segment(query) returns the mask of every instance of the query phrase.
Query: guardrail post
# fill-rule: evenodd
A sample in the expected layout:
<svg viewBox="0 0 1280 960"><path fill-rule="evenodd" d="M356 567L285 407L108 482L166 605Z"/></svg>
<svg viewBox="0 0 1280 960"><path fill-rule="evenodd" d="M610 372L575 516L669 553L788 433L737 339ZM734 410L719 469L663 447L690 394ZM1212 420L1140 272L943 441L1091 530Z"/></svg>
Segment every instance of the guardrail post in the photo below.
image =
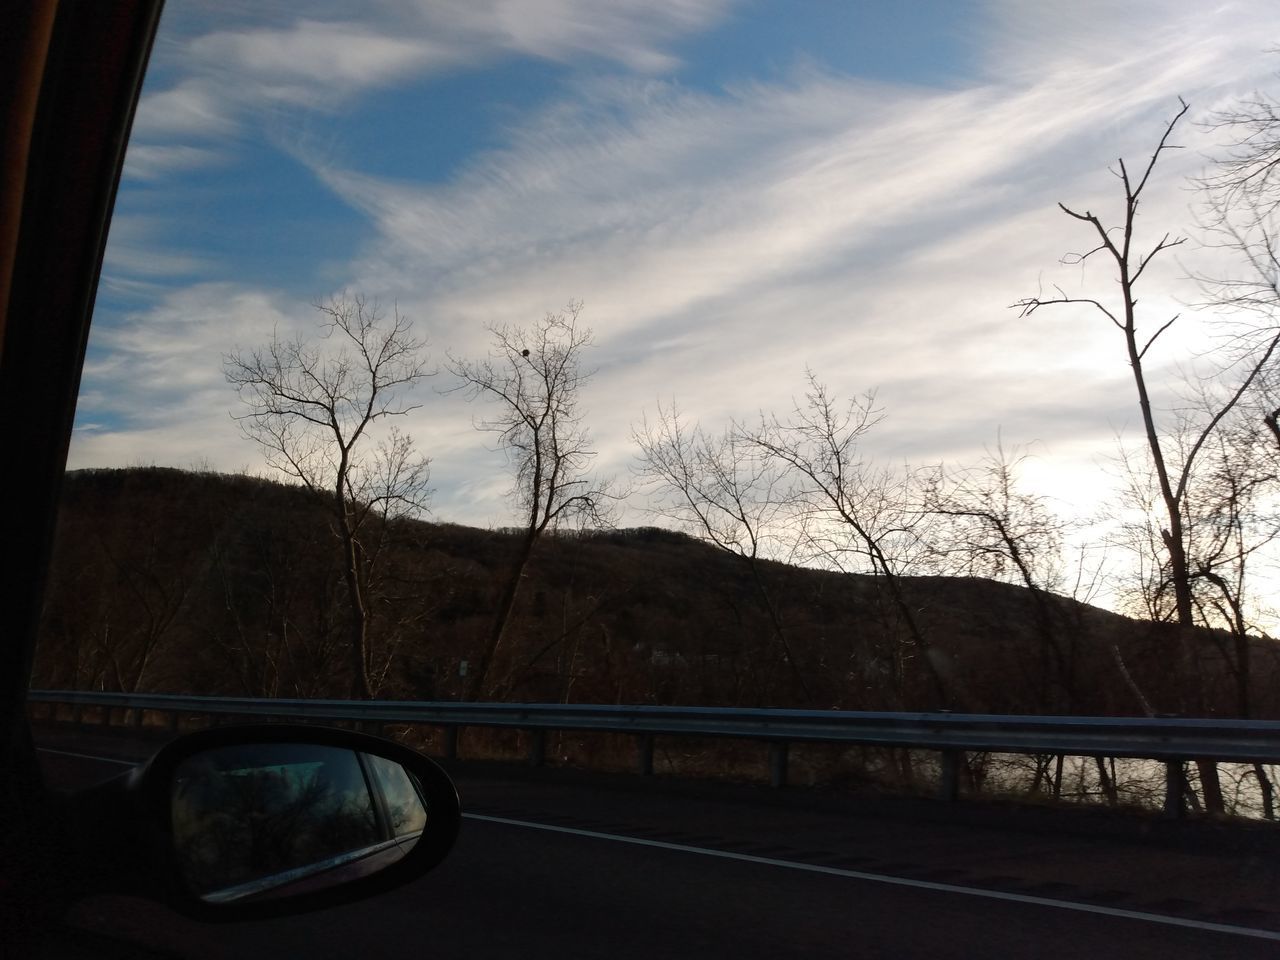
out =
<svg viewBox="0 0 1280 960"><path fill-rule="evenodd" d="M964 752L959 750L943 750L941 754L941 766L938 798L946 802L956 802L959 797L959 771L963 764Z"/></svg>
<svg viewBox="0 0 1280 960"><path fill-rule="evenodd" d="M769 756L770 782L772 788L781 788L786 785L787 779L789 752L789 743L785 741L774 741L770 743Z"/></svg>
<svg viewBox="0 0 1280 960"><path fill-rule="evenodd" d="M639 758L639 775L644 776L652 776L654 768L653 764L655 739L653 734L649 733L638 736Z"/></svg>
<svg viewBox="0 0 1280 960"><path fill-rule="evenodd" d="M531 738L529 754L529 765L536 767L540 767L544 765L545 760L546 730L538 728L531 731Z"/></svg>
<svg viewBox="0 0 1280 960"><path fill-rule="evenodd" d="M1166 779L1166 788L1163 813L1168 817L1181 818L1184 814L1184 798L1186 787L1184 771L1184 762L1180 760L1165 761Z"/></svg>
<svg viewBox="0 0 1280 960"><path fill-rule="evenodd" d="M456 760L458 756L459 727L455 725L445 726L443 733L443 757L447 760Z"/></svg>

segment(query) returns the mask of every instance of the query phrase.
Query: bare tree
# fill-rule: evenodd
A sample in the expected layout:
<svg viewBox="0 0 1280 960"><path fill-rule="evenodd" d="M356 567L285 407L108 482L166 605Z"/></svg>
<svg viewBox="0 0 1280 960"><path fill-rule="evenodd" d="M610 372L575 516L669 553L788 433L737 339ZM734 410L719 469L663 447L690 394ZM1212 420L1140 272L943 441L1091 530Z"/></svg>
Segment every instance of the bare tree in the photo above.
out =
<svg viewBox="0 0 1280 960"><path fill-rule="evenodd" d="M371 698L375 685L369 635L371 585L376 577L381 538L389 521L424 510L429 496L429 460L415 454L410 436L392 427L376 444L371 434L380 421L401 416L418 407L404 399L405 392L429 373L421 356L425 343L413 334L411 321L396 310L389 316L382 315L376 301L344 296L316 305L323 317L320 341L274 336L267 346L245 353L238 350L225 357L224 370L248 411L236 416L245 435L262 446L269 465L306 486L325 502L340 549L349 615L349 655L352 697Z"/></svg>
<svg viewBox="0 0 1280 960"><path fill-rule="evenodd" d="M764 580L761 562L785 525L792 505L777 459L734 427L710 436L697 425L685 424L674 402L667 410L659 405L655 423L647 420L632 435L640 450L640 477L653 491L652 508L698 538L740 558L745 563L772 628L774 642L801 695L808 701L809 689L789 643L778 608Z"/></svg>
<svg viewBox="0 0 1280 960"><path fill-rule="evenodd" d="M1280 469L1280 373L1273 359L1280 336L1280 105L1272 94L1258 92L1209 117L1208 125L1228 140L1226 152L1200 181L1205 198L1201 220L1206 243L1227 255L1215 274L1199 276L1210 305L1231 317L1226 346L1250 390L1235 421L1215 440L1200 499L1205 541L1197 566L1201 581L1208 586L1201 598L1201 615L1225 628L1232 641L1233 655L1224 655L1235 679L1237 712L1246 718L1253 714L1253 637L1266 634L1257 625L1257 599L1251 579L1259 555L1277 539L1275 500ZM1274 817L1273 787L1263 766L1254 766L1268 818ZM1198 393L1203 407L1207 390Z"/></svg>
<svg viewBox="0 0 1280 960"><path fill-rule="evenodd" d="M938 706L950 706L950 692L902 580L903 559L918 543L923 514L914 506L909 477L866 464L861 457L860 442L883 417L871 394L841 404L809 370L807 393L790 418L765 417L756 429L741 431L768 455L787 467L797 479L797 494L804 502L805 536L816 556L841 570L869 571L882 580L906 638L890 651L890 675L899 697L906 694L912 662L920 662L930 695Z"/></svg>
<svg viewBox="0 0 1280 960"><path fill-rule="evenodd" d="M1228 151L1216 163L1214 169L1202 182L1219 195L1223 206L1231 206L1242 195L1248 194L1247 206L1264 213L1273 212L1280 204L1280 106L1275 97L1265 92L1259 91L1211 115L1206 123L1213 129L1226 135L1230 142Z"/></svg>
<svg viewBox="0 0 1280 960"><path fill-rule="evenodd" d="M234 513L223 517L208 516L209 528L215 532L208 549L208 606L196 619L202 642L224 680L220 690L261 697L333 697L333 678L342 676L348 662L349 624L344 608L345 584L341 574L342 556L332 546L331 524L300 523L298 513L280 510L283 500L260 504L250 495L240 500Z"/></svg>
<svg viewBox="0 0 1280 960"><path fill-rule="evenodd" d="M1017 473L1028 456L1019 450L1007 451L1001 442L973 467L951 470L940 465L925 472L921 479L922 509L944 520L930 532L931 547L946 574L978 576L1013 582L1025 587L1031 598L1041 658L1035 702L1038 710L1071 712L1077 697L1075 671L1075 632L1065 627L1058 597L1052 591L1061 578L1062 541L1066 525L1053 512L1043 497L1021 491Z"/></svg>
<svg viewBox="0 0 1280 960"><path fill-rule="evenodd" d="M572 521L597 521L606 515L612 499L606 485L588 475L594 456L580 403L582 390L592 375L581 367L583 354L593 343L592 332L580 323L581 303L572 300L562 312L549 313L530 327L493 326L490 355L482 360L451 358L449 367L469 400L487 400L494 412L476 421L477 429L496 434L498 446L506 455L514 476L513 494L524 516L520 540L484 647L469 684L469 699L504 691L490 685L490 672L502 648L524 574L537 542L547 530Z"/></svg>
<svg viewBox="0 0 1280 960"><path fill-rule="evenodd" d="M1193 493L1197 496L1192 505L1196 591L1197 612L1202 622L1222 630L1230 637L1232 648L1222 656L1234 678L1236 710L1241 717L1253 716L1252 670L1252 645L1255 637L1266 634L1257 623L1258 601L1251 575L1255 559L1276 541L1280 531L1274 509L1278 467L1272 450L1263 448L1264 437L1259 423L1241 419L1233 429L1216 435Z"/></svg>
<svg viewBox="0 0 1280 960"><path fill-rule="evenodd" d="M1212 402L1188 417L1188 411L1174 412L1172 425L1153 404L1146 363L1150 351L1179 318L1175 316L1159 324L1150 334L1138 309L1138 284L1159 255L1186 242L1167 233L1144 249L1138 245L1136 220L1143 195L1160 158L1175 146L1169 142L1176 127L1190 107L1180 99L1180 108L1167 124L1156 147L1135 177L1121 158L1115 172L1122 186L1124 205L1118 224L1110 227L1090 211L1079 212L1059 203L1064 213L1089 227L1096 245L1083 253L1068 255L1063 262L1079 264L1097 257L1106 259L1116 269L1119 302L1087 296L1073 296L1058 288L1056 297L1029 297L1015 304L1025 318L1044 307L1068 304L1084 305L1108 320L1121 334L1141 414L1146 455L1154 483L1154 505L1159 515L1150 544L1155 559L1151 610L1159 619L1171 619L1180 626L1182 691L1180 708L1204 711L1203 691L1198 685L1192 629L1201 621L1197 611L1196 584L1199 579L1189 512L1192 488L1199 468L1213 442L1268 367L1280 341L1276 336L1249 343L1237 336L1232 343L1243 349L1223 353ZM1222 800L1215 766L1207 762L1199 764L1208 811L1221 812ZM1172 602L1166 614L1162 598L1168 596Z"/></svg>
<svg viewBox="0 0 1280 960"><path fill-rule="evenodd" d="M114 516L110 524L99 518L69 517L64 514L58 553L58 574L44 627L56 654L42 656L50 665L72 664L67 686L82 688L140 692L167 683L165 661L172 663L171 648L181 641L190 611L188 606L202 560L156 527L149 515Z"/></svg>
<svg viewBox="0 0 1280 960"><path fill-rule="evenodd" d="M1233 320L1225 326L1224 347L1228 360L1240 366L1261 407L1257 415L1280 448L1280 392L1275 365L1269 363L1280 340L1280 104L1272 96L1260 92L1210 116L1207 125L1230 140L1226 151L1199 181L1205 202L1199 216L1205 245L1225 253L1215 271L1198 275L1209 305Z"/></svg>
<svg viewBox="0 0 1280 960"><path fill-rule="evenodd" d="M1158 144L1136 179L1132 177L1123 159L1118 161L1118 175L1124 192L1124 208L1119 227L1111 229L1090 211L1078 212L1060 203L1065 214L1090 226L1098 244L1084 253L1068 254L1063 263L1079 264L1098 256L1110 258L1117 270L1120 295L1119 304L1109 304L1098 298L1072 296L1060 289L1054 298L1030 297L1015 304L1023 318L1048 305L1083 304L1097 311L1121 332L1138 400L1148 452L1156 477L1166 525L1163 536L1171 570L1170 586L1174 594L1177 621L1188 626L1194 622L1193 607L1180 502L1192 458L1187 458L1181 476L1174 472L1152 404L1144 362L1148 352L1179 317L1169 319L1148 336L1140 328L1137 306L1137 287L1142 275L1162 252L1186 242L1167 233L1145 252L1138 251L1135 241L1136 219L1140 202L1157 162L1165 151L1177 148L1168 142L1176 126L1190 107L1182 100L1180 109L1167 126Z"/></svg>

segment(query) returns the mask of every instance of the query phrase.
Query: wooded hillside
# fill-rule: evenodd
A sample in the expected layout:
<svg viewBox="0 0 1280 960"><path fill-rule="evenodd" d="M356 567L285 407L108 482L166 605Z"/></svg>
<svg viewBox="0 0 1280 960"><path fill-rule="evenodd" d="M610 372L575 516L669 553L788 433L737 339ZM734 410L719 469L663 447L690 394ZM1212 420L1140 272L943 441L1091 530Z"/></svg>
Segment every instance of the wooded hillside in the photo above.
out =
<svg viewBox="0 0 1280 960"><path fill-rule="evenodd" d="M491 667L497 695L509 700L899 709L1132 715L1176 711L1174 627L1132 620L1074 601L979 578L904 577L900 584L926 645L909 637L881 578L762 563L763 591L740 558L666 529L643 528L546 536L525 571L507 639ZM153 468L72 472L66 481L33 687L266 696L346 696L349 689L344 578L327 508L303 489L254 478ZM490 627L498 597L518 546L516 533L402 519L378 528L364 543L370 564L370 670L379 698L460 699ZM1194 639L1198 679L1212 712L1231 716L1235 681L1225 637L1201 630ZM1252 654L1255 717L1280 717L1277 646L1259 639Z"/></svg>

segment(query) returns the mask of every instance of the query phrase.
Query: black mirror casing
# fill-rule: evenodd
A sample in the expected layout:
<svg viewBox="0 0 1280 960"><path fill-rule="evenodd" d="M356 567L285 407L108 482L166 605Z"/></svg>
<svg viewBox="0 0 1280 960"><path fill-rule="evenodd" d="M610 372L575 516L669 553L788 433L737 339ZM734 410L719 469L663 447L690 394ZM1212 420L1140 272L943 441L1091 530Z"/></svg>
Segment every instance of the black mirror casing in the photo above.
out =
<svg viewBox="0 0 1280 960"><path fill-rule="evenodd" d="M413 750L385 739L333 728L306 725L272 724L213 728L183 736L162 748L148 762L114 779L68 797L62 812L77 862L87 865L75 886L80 896L96 893L121 893L157 900L190 917L205 921L232 921L262 919L311 911L363 899L405 884L439 864L453 847L461 822L460 802L451 779L437 764ZM192 889L186 879L174 841L172 787L178 767L194 756L221 748L272 744L295 744L341 748L394 761L410 773L420 789L428 813L426 826L412 847L399 860L369 875L357 877L326 888L274 899L209 902Z"/></svg>

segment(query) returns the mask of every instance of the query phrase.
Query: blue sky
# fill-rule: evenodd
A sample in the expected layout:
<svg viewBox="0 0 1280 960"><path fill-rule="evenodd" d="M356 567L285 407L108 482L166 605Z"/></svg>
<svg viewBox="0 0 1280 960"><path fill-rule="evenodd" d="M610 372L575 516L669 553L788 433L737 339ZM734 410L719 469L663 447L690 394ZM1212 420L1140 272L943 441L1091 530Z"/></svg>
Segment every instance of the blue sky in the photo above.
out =
<svg viewBox="0 0 1280 960"><path fill-rule="evenodd" d="M633 457L630 427L671 397L706 426L792 404L808 365L843 396L876 388L889 417L869 446L885 462L972 462L997 439L1033 447L1027 481L1077 514L1094 511L1112 485L1104 465L1136 418L1113 330L1066 312L1023 322L1007 306L1043 284L1101 285L1109 280L1056 262L1083 239L1055 202L1115 210L1109 162L1147 153L1182 94L1198 118L1275 79L1280 4L1194 0L795 2L712 0L398 0L271 4L170 0L137 117L109 246L71 454L72 467L153 463L262 470L261 456L230 421L236 398L222 378L220 356L281 331L314 329L313 302L345 289L399 304L431 341L433 356L483 354L486 324L526 323L576 298L596 335L599 373L586 398L601 471L625 477ZM472 412L436 378L407 428L432 456L439 518L502 525L511 519L503 461L471 427ZM1188 123L1144 210L1153 231L1191 228L1186 182L1214 147L1209 132ZM1143 304L1161 321L1195 293L1179 283L1191 264L1168 262ZM1170 367L1198 342L1196 317L1156 365Z"/></svg>

